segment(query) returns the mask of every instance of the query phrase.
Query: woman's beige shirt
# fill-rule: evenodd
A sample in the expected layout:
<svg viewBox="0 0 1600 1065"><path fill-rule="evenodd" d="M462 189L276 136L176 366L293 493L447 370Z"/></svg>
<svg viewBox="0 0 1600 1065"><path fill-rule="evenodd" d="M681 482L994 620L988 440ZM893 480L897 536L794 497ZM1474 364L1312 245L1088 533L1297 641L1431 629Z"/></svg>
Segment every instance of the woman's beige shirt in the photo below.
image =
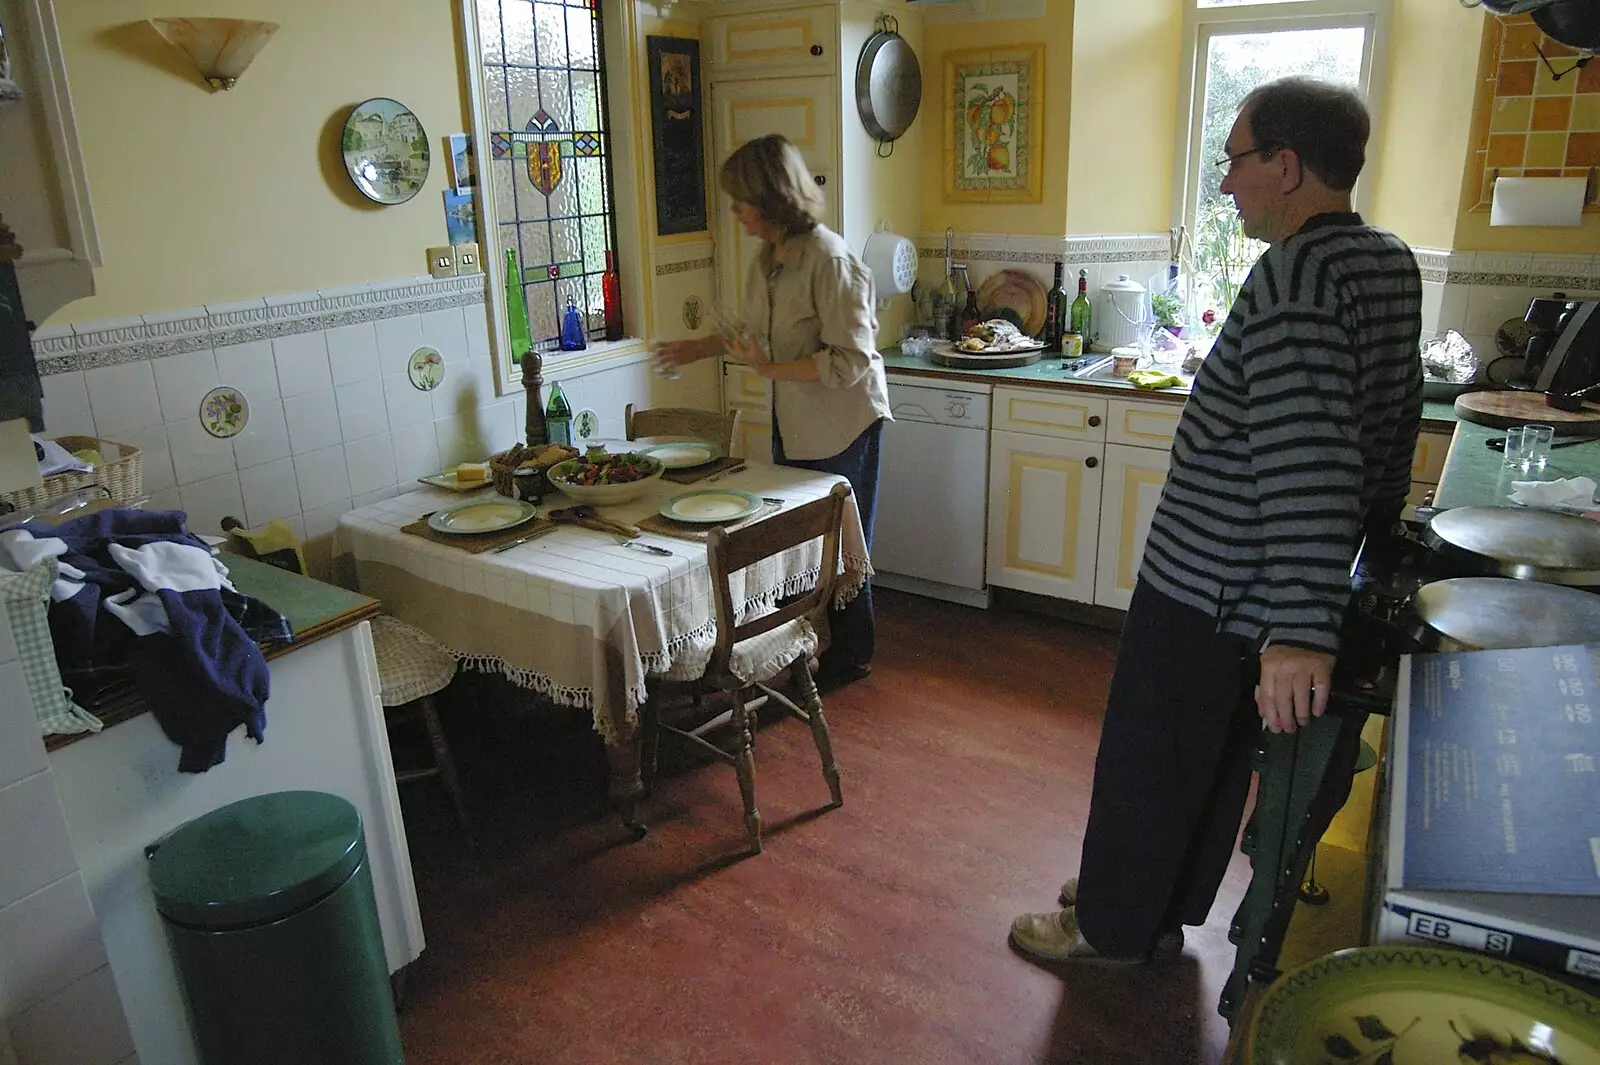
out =
<svg viewBox="0 0 1600 1065"><path fill-rule="evenodd" d="M890 418L883 359L875 348L876 320L872 272L851 252L841 236L819 224L809 233L788 238L775 257L759 254L748 272L744 309L745 321L761 339L774 362L784 363L810 358L817 363L820 381L773 381L773 410L787 458L814 460L840 454L874 421Z"/></svg>

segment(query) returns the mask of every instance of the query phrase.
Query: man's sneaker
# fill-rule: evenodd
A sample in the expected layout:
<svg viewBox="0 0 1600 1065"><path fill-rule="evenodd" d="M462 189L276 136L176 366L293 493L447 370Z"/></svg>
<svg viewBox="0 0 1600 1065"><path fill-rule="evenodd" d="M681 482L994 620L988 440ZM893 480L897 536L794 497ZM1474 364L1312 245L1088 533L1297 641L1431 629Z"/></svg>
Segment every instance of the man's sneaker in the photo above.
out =
<svg viewBox="0 0 1600 1065"><path fill-rule="evenodd" d="M1180 928L1160 933L1157 938L1154 949L1156 954L1181 953L1185 943L1184 931ZM1062 907L1075 907L1077 897L1078 877L1068 878L1062 885L1059 896Z"/></svg>
<svg viewBox="0 0 1600 1065"><path fill-rule="evenodd" d="M1145 961L1142 957L1119 958L1104 956L1086 940L1078 927L1074 908L1046 913L1025 914L1014 921L1010 933L1010 941L1019 950L1035 958L1050 962L1073 961L1093 961L1106 964L1135 965Z"/></svg>

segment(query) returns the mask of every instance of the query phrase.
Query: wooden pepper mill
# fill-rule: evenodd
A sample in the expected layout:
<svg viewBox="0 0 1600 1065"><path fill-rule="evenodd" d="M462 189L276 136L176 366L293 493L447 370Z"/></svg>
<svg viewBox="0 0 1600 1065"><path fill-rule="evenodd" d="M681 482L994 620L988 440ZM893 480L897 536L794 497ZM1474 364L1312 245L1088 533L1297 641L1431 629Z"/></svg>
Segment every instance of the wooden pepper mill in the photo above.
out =
<svg viewBox="0 0 1600 1065"><path fill-rule="evenodd" d="M525 442L530 447L548 442L548 432L543 403L541 398L542 378L542 357L531 348L521 357L522 380L526 395Z"/></svg>

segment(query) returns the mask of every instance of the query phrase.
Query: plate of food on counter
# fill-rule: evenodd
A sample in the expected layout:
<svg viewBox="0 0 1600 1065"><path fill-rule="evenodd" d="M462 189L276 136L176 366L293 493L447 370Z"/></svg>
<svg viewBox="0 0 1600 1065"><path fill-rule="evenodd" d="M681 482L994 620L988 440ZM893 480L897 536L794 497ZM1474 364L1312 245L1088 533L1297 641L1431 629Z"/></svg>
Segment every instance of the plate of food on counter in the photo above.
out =
<svg viewBox="0 0 1600 1065"><path fill-rule="evenodd" d="M928 353L931 359L952 366L1021 366L1036 361L1045 346L1043 342L1025 334L1014 324L1003 319L991 319L970 326L967 335L957 341L942 341L935 343Z"/></svg>

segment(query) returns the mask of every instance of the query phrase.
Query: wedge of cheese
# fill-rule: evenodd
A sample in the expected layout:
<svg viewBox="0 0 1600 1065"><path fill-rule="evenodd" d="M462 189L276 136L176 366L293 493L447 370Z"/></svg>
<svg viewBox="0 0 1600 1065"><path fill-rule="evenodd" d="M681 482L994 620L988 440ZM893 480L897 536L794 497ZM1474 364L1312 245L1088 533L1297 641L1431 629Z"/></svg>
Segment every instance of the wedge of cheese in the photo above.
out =
<svg viewBox="0 0 1600 1065"><path fill-rule="evenodd" d="M455 475L458 482L483 482L488 480L490 476L489 466L487 462L476 463L469 462L459 464L455 471Z"/></svg>

